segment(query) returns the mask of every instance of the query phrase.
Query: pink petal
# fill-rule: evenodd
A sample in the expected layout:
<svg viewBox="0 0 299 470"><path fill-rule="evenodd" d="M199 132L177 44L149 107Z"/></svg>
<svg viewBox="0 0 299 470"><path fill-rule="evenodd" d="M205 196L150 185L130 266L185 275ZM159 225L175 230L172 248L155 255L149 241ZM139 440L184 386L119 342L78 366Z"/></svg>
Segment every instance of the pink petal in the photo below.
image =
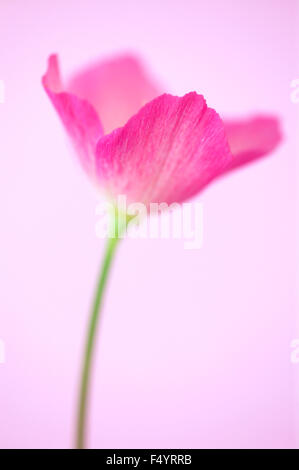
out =
<svg viewBox="0 0 299 470"><path fill-rule="evenodd" d="M231 170L268 154L273 151L281 140L281 134L279 122L275 117L263 116L258 116L248 120L240 121L232 121L224 122L226 132L231 150L234 158L226 170Z"/></svg>
<svg viewBox="0 0 299 470"><path fill-rule="evenodd" d="M125 126L100 139L96 149L97 173L99 183L105 186L109 193L114 197L120 194L126 194L129 201L150 203L151 202L180 202L192 196L202 189L205 185L222 172L230 164L232 157L228 144L222 120L213 109L208 108L203 97L193 92L181 98L165 94L157 98L143 107L138 114L132 117Z"/></svg>
<svg viewBox="0 0 299 470"><path fill-rule="evenodd" d="M52 102L73 142L79 152L82 164L87 171L91 172L94 165L94 153L96 144L98 140L103 133L101 124L96 112L92 106L86 101L79 98L69 93L64 91L61 83L59 70L58 59L56 55L51 55L48 61L48 68L46 74L43 76L42 81L44 88Z"/></svg>
<svg viewBox="0 0 299 470"><path fill-rule="evenodd" d="M97 111L103 125L106 134L107 133L125 124L132 115L139 111L140 108L149 101L158 96L158 89L147 76L142 66L136 58L129 56L123 56L115 59L105 61L94 65L82 71L73 77L69 84L68 89L77 96L87 100L92 104Z"/></svg>

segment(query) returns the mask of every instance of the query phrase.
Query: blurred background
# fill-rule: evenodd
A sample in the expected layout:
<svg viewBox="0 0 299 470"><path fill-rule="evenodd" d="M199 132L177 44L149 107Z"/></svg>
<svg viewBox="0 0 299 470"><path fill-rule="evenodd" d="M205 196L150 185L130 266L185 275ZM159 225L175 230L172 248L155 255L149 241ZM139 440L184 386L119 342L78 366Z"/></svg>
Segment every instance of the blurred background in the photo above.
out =
<svg viewBox="0 0 299 470"><path fill-rule="evenodd" d="M5 346L5 362L0 365L0 448L50 448L71 447L74 435L74 421L81 356L93 288L103 249L103 242L95 237L97 195L77 163L61 123L41 86L41 79L50 53L59 52L63 76L98 58L129 51L138 54L166 91L180 95L192 90L204 94L208 104L225 117L246 116L260 111L278 115L282 121L284 141L273 155L215 182L197 198L204 206L204 243L200 250L184 251L182 242L167 240L125 240L120 247L106 295L93 372L89 434L89 446L104 448L212 448L242 447L291 448L298 446L298 424L299 366L290 362L290 342L299 335L296 317L296 142L298 105L291 102L291 80L299 78L298 55L298 1L294 0L150 0L78 0L74 1L0 0L0 78L5 84L5 102L0 104L0 209L1 213L0 276L0 336Z"/></svg>

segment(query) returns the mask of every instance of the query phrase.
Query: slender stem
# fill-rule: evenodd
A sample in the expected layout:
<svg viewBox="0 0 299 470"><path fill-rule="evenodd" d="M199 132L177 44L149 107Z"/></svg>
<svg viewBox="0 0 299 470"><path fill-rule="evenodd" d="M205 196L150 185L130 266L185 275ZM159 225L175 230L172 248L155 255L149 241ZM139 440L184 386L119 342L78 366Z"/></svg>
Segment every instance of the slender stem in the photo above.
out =
<svg viewBox="0 0 299 470"><path fill-rule="evenodd" d="M89 391L90 374L94 349L97 326L99 318L99 313L102 302L103 294L106 285L111 263L119 238L108 238L106 250L97 284L88 330L85 349L81 380L81 384L78 407L76 443L76 448L81 449L85 448L86 430L86 423L87 407Z"/></svg>

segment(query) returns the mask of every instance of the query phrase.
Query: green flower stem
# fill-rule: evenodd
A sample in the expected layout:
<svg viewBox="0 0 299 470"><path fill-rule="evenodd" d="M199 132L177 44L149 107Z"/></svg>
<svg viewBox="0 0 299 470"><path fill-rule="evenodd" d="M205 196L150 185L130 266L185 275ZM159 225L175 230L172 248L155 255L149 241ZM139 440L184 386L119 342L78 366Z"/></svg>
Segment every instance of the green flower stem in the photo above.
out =
<svg viewBox="0 0 299 470"><path fill-rule="evenodd" d="M108 238L106 250L97 284L87 335L84 357L82 372L78 409L76 440L76 449L82 449L85 447L86 435L86 426L87 408L89 392L90 375L97 328L99 318L99 314L102 303L103 295L107 282L107 280L115 250L120 239L116 236L115 238Z"/></svg>

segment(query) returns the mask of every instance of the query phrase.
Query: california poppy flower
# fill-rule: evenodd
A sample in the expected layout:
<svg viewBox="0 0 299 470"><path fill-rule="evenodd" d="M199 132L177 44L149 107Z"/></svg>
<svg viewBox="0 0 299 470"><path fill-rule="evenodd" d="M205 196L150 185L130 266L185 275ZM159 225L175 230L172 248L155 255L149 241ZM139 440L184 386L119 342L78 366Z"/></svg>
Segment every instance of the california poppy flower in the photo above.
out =
<svg viewBox="0 0 299 470"><path fill-rule="evenodd" d="M185 201L199 192L217 177L267 154L274 150L281 139L278 120L274 117L259 115L248 120L224 122L214 109L208 107L202 95L192 92L180 97L159 93L159 88L147 75L136 58L126 56L102 62L83 70L73 77L66 86L62 84L59 71L57 56L53 55L49 57L48 69L42 80L43 85L75 146L82 166L94 182L114 200L120 195L125 195L130 202L140 202L146 205L156 202L172 203ZM117 237L109 241L97 287L90 321L83 364L79 401L76 446L82 448L85 444L86 407L88 396L88 388L92 356L99 311L110 265L117 242Z"/></svg>
<svg viewBox="0 0 299 470"><path fill-rule="evenodd" d="M48 69L43 78L43 85L75 145L83 167L101 188L105 189L112 198L119 194L125 194L129 201L147 203L154 202L181 202L195 195L214 179L230 170L270 153L277 145L280 140L279 122L274 117L258 116L248 120L224 122L214 109L208 107L202 95L192 92L180 97L165 94L159 95L158 87L149 80L138 61L131 57L122 57L93 66L79 73L64 87L61 82L57 57L53 55L49 59Z"/></svg>

